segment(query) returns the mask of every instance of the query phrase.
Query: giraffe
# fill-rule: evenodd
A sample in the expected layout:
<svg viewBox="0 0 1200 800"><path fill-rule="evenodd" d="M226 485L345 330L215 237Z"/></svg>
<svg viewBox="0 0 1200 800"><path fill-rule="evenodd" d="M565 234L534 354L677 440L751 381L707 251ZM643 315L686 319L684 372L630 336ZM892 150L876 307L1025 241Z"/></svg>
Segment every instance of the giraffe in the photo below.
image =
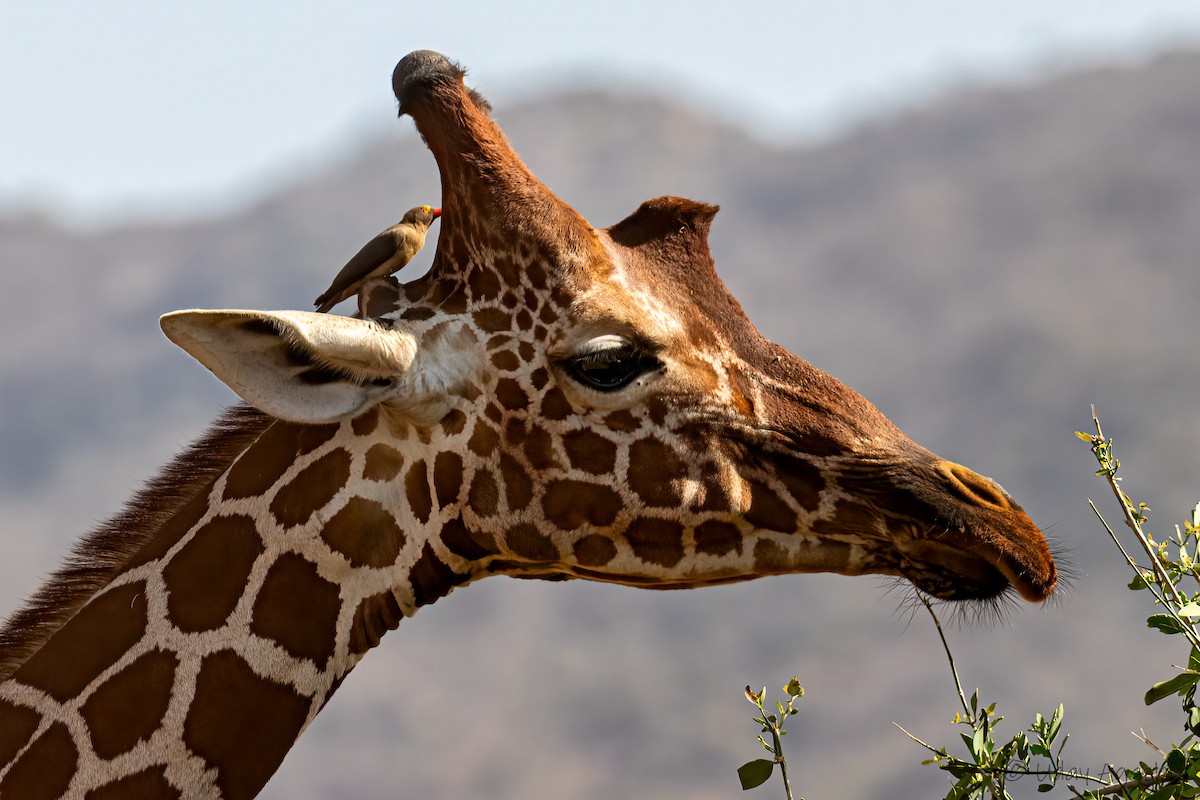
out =
<svg viewBox="0 0 1200 800"><path fill-rule="evenodd" d="M385 276L363 286L360 319L301 311L191 310L164 315L163 331L244 399L133 498L122 513L79 543L66 564L0 631L0 798L248 798L256 795L354 666L406 617L461 586L491 575L557 580L578 578L658 589L685 589L791 572L896 575L945 600L986 600L1013 590L1029 602L1049 598L1058 580L1054 561L1039 528L997 483L916 445L857 392L761 336L717 277L706 240L718 207L673 196L649 200L612 227L597 230L537 180L519 159L458 65L432 51L416 51L396 65L392 88L439 165L444 212L430 274L406 284Z"/></svg>

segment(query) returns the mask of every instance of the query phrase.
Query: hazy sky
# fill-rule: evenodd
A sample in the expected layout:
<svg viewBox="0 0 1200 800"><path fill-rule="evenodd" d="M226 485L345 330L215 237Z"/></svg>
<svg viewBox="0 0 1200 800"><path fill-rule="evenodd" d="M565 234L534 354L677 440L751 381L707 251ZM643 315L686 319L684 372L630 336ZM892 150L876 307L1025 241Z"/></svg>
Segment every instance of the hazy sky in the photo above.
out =
<svg viewBox="0 0 1200 800"><path fill-rule="evenodd" d="M389 76L396 61L411 49L434 48L467 65L475 84L499 106L551 86L582 80L663 90L723 116L738 116L767 136L785 138L830 131L842 122L964 81L1003 78L1082 58L1139 56L1174 42L1200 42L1200 4L1192 0L1003 0L786 0L573 3L502 0L328 2L257 0L146 3L129 0L0 0L0 212L30 205L90 220L227 207L274 186L295 170L336 157L396 123Z"/></svg>

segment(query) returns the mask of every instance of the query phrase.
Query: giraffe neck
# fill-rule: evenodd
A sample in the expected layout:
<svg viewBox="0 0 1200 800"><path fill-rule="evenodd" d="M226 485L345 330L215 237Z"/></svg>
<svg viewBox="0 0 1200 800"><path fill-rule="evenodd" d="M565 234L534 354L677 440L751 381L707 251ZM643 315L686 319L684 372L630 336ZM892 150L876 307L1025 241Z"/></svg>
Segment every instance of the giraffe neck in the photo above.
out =
<svg viewBox="0 0 1200 800"><path fill-rule="evenodd" d="M353 421L320 427L256 420L260 433L222 468L210 468L189 491L157 498L171 509L139 512L155 521L152 530L126 530L123 545L111 530L103 545L126 553L74 607L78 610L67 620L15 619L8 643L33 651L0 676L0 797L253 797L276 770L290 747L357 662L406 616L470 578L454 570L465 562L427 531L458 530L454 520L441 520L427 476L433 466L409 457L374 434L385 422L373 412Z"/></svg>

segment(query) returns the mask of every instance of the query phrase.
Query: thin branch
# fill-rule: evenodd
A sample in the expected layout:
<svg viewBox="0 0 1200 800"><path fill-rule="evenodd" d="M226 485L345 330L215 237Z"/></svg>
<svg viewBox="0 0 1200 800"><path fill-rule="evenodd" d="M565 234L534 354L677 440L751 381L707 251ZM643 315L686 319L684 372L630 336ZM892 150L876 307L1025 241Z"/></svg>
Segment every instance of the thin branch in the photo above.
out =
<svg viewBox="0 0 1200 800"><path fill-rule="evenodd" d="M1113 492L1121 508L1124 520L1148 557L1159 584L1170 592L1176 606L1161 601L1160 596L1160 603L1179 624L1185 636L1194 647L1200 648L1200 636L1197 632L1191 619L1179 617L1175 607L1183 607L1187 602L1179 593L1173 581L1171 581L1155 550L1150 544L1140 524L1131 512L1131 501L1120 488L1115 472L1117 464L1114 456L1111 469L1104 469L1101 473ZM1098 438L1102 444L1105 440L1096 409L1093 404L1092 415ZM1109 528L1110 535L1116 538Z"/></svg>
<svg viewBox="0 0 1200 800"><path fill-rule="evenodd" d="M930 615L932 619L946 654L958 695L967 719L974 724L974 717L967 703L952 653L939 620L928 598L921 591L916 590L917 599L922 603Z"/></svg>
<svg viewBox="0 0 1200 800"><path fill-rule="evenodd" d="M1143 571L1124 548L1116 534L1104 518L1093 501L1089 498L1088 502L1094 513L1114 543L1119 549L1129 565L1139 577L1143 577ZM1157 604L1173 612L1171 605L1158 589L1157 583L1147 581L1146 586L1154 596Z"/></svg>
<svg viewBox="0 0 1200 800"><path fill-rule="evenodd" d="M1179 594L1174 585L1169 579L1166 572L1138 522L1132 515L1126 495L1121 490L1115 474L1106 470L1103 476L1119 502L1125 521L1146 553L1157 576L1164 586L1169 588L1176 602L1182 607L1186 602ZM1104 437L1095 407L1093 405L1092 412L1094 424L1099 438L1103 441ZM1192 628L1190 622L1186 626Z"/></svg>
<svg viewBox="0 0 1200 800"><path fill-rule="evenodd" d="M949 756L944 750L940 750L925 742L914 735L898 723L894 722L891 723L911 739L918 744L938 756L944 758L949 758Z"/></svg>
<svg viewBox="0 0 1200 800"><path fill-rule="evenodd" d="M1152 787L1166 782L1174 777L1169 772L1149 777L1136 778L1121 782L1111 784L1091 792L1094 796L1116 795L1131 789ZM1115 777L1120 777L1109 767Z"/></svg>

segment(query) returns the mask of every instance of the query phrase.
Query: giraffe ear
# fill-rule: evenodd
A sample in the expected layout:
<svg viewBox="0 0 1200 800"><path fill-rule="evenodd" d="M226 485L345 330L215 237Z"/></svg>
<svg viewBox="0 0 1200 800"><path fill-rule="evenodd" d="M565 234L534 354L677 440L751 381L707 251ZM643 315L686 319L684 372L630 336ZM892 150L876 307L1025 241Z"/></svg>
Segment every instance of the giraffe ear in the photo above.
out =
<svg viewBox="0 0 1200 800"><path fill-rule="evenodd" d="M192 355L247 402L269 415L296 422L326 422L355 415L395 393L403 375L411 366L418 346L409 333L385 329L370 321L303 311L187 310L164 315L159 322L166 336Z"/></svg>

